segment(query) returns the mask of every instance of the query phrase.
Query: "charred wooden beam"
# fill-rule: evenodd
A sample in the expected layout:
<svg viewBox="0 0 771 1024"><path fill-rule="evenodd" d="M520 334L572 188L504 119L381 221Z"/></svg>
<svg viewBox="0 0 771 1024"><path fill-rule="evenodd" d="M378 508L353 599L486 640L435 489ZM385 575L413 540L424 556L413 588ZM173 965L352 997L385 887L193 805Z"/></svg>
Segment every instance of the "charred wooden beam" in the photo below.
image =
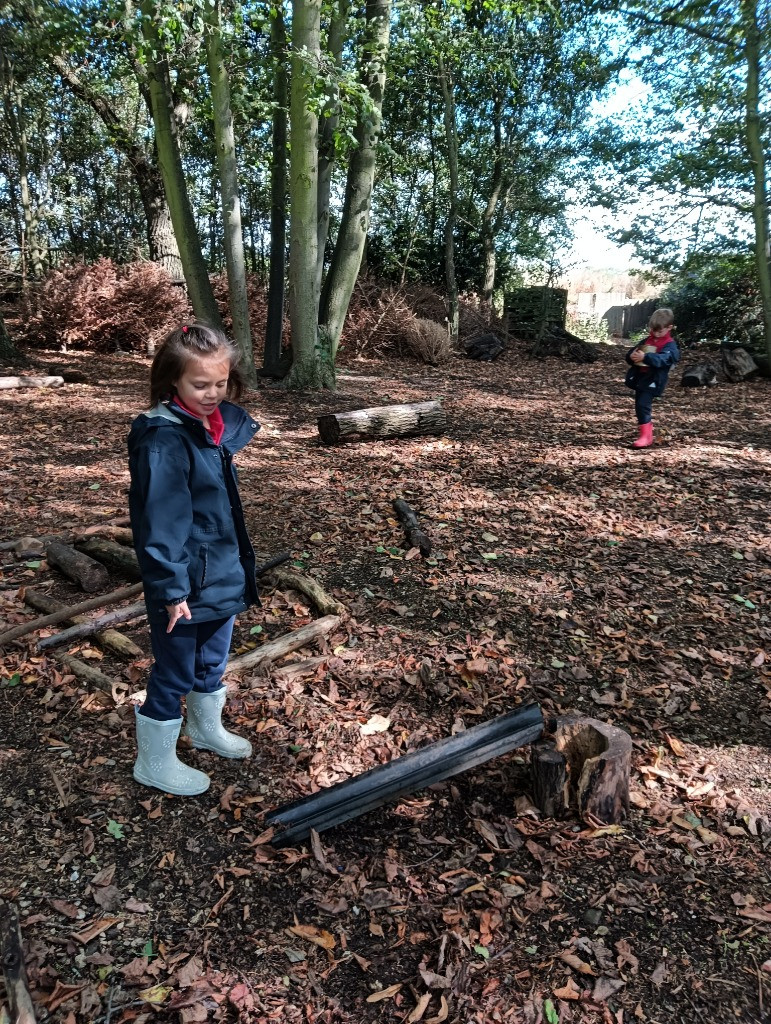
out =
<svg viewBox="0 0 771 1024"><path fill-rule="evenodd" d="M501 716L457 734L440 740L310 796L281 807L266 815L266 823L288 827L272 840L273 846L280 847L291 845L307 837L312 829L321 832L372 810L397 797L446 779L539 738L544 730L540 706L533 704Z"/></svg>
<svg viewBox="0 0 771 1024"><path fill-rule="evenodd" d="M439 400L362 409L320 416L317 422L320 438L324 444L333 445L340 441L354 438L379 439L403 436L415 436L444 433L446 426L446 416Z"/></svg>

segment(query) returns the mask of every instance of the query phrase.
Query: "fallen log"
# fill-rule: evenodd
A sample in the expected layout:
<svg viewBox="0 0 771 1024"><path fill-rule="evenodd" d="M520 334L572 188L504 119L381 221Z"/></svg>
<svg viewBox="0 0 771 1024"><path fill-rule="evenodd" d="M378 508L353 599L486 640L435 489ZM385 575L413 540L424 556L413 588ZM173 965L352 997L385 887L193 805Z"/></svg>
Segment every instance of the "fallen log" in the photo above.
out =
<svg viewBox="0 0 771 1024"><path fill-rule="evenodd" d="M329 445L357 437L367 439L376 438L380 439L404 436L418 436L443 433L446 428L446 416L439 400L417 403L368 408L320 416L317 421L318 431L323 443Z"/></svg>
<svg viewBox="0 0 771 1024"><path fill-rule="evenodd" d="M76 544L91 537L103 537L111 539L121 545L125 545L129 547L133 547L133 535L130 527L114 524L105 524L88 527L84 529L75 531L74 538Z"/></svg>
<svg viewBox="0 0 771 1024"><path fill-rule="evenodd" d="M347 617L348 612L344 605L327 593L319 583L308 575L289 569L276 568L270 571L271 577L279 584L298 591L310 599L322 615L336 615L342 618Z"/></svg>
<svg viewBox="0 0 771 1024"><path fill-rule="evenodd" d="M58 652L51 652L51 656L59 663L63 665L70 673L89 685L109 694L112 694L114 685L113 681L99 670L74 656Z"/></svg>
<svg viewBox="0 0 771 1024"><path fill-rule="evenodd" d="M127 547L110 539L102 537L91 536L85 539L74 541L77 550L131 580L141 580L141 574L136 554L133 548Z"/></svg>
<svg viewBox="0 0 771 1024"><path fill-rule="evenodd" d="M271 840L276 848L291 845L307 837L311 830L321 832L367 812L398 796L421 789L474 767L492 758L538 739L544 730L540 706L533 704L501 716L397 758L364 773L270 812L264 817L267 824L289 826Z"/></svg>
<svg viewBox="0 0 771 1024"><path fill-rule="evenodd" d="M426 557L431 553L432 543L429 537L421 530L415 513L403 499L395 499L392 504L402 525L410 547L419 549L422 556Z"/></svg>
<svg viewBox="0 0 771 1024"><path fill-rule="evenodd" d="M262 667L284 655L306 646L312 643L331 632L342 622L341 617L337 615L329 615L317 620L272 641L267 642L252 650L229 661L226 670L226 674L241 674L248 669L256 669Z"/></svg>
<svg viewBox="0 0 771 1024"><path fill-rule="evenodd" d="M126 657L134 659L144 657L144 651L130 639L114 629L106 629L96 634L95 638L100 645L107 647ZM45 594L27 586L22 594L24 602L38 611L50 613L62 610L65 606ZM76 615L65 621L77 624L88 621L83 615Z"/></svg>
<svg viewBox="0 0 771 1024"><path fill-rule="evenodd" d="M531 348L531 355L538 358L550 356L568 359L577 363L587 364L596 361L598 346L588 343L579 337L566 330L558 324L552 323L545 328L542 336L535 341Z"/></svg>
<svg viewBox="0 0 771 1024"><path fill-rule="evenodd" d="M44 616L18 625L0 635L0 646L43 628L60 623L76 615L102 607L106 607L120 602L141 593L143 588L142 584L134 584L110 593L84 601L72 606L64 607L59 611L48 614Z"/></svg>
<svg viewBox="0 0 771 1024"><path fill-rule="evenodd" d="M101 563L67 545L57 541L53 541L46 546L46 560L79 586L85 593L92 593L105 588L109 585L109 577L106 569Z"/></svg>
<svg viewBox="0 0 771 1024"><path fill-rule="evenodd" d="M485 333L475 336L468 340L464 346L464 350L467 357L472 359L484 361L491 361L495 359L505 350L506 346L504 341L496 335L492 333Z"/></svg>
<svg viewBox="0 0 771 1024"><path fill-rule="evenodd" d="M557 818L562 816L568 804L566 793L567 769L565 756L550 741L533 745L531 749L531 767L534 791L533 802L546 817Z"/></svg>
<svg viewBox="0 0 771 1024"><path fill-rule="evenodd" d="M708 387L717 383L717 374L714 366L707 363L702 363L685 369L681 379L681 387Z"/></svg>
<svg viewBox="0 0 771 1024"><path fill-rule="evenodd" d="M62 386L65 382L62 376L6 376L0 378L0 390L28 388L49 388Z"/></svg>
<svg viewBox="0 0 771 1024"><path fill-rule="evenodd" d="M630 736L622 730L595 719L578 716L563 716L553 720L532 764L535 803L545 814L558 813L569 804L576 809L582 819L597 819L606 823L618 823L626 819L629 813L629 777L632 745ZM565 799L565 772L560 773L555 766L560 757L564 765L570 791ZM550 747L559 758L546 758L545 751Z"/></svg>
<svg viewBox="0 0 771 1024"><path fill-rule="evenodd" d="M17 908L9 902L0 901L0 961L11 1018L14 1024L35 1024L36 1019L33 1005L29 990L24 958L22 938Z"/></svg>
<svg viewBox="0 0 771 1024"><path fill-rule="evenodd" d="M329 660L327 655L313 657L279 667L272 672L273 678L282 681L288 681L304 675L307 675L315 672L319 666L325 663Z"/></svg>
<svg viewBox="0 0 771 1024"><path fill-rule="evenodd" d="M38 640L36 647L40 651L56 646L60 646L96 633L107 627L134 619L146 617L146 608L144 600L131 605L114 610L95 619L87 619L60 632Z"/></svg>

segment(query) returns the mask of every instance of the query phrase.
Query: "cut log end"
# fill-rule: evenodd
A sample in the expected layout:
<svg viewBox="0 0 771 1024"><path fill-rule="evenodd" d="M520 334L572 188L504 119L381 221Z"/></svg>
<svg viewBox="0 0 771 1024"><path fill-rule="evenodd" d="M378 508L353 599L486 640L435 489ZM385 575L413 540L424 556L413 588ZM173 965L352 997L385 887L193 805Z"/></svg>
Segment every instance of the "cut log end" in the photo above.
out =
<svg viewBox="0 0 771 1024"><path fill-rule="evenodd" d="M558 816L569 806L575 809L582 819L596 819L606 823L618 823L626 819L629 813L629 779L632 745L630 736L622 730L595 719L578 716L565 716L555 719L552 735L533 750L532 765L534 802L545 815Z"/></svg>

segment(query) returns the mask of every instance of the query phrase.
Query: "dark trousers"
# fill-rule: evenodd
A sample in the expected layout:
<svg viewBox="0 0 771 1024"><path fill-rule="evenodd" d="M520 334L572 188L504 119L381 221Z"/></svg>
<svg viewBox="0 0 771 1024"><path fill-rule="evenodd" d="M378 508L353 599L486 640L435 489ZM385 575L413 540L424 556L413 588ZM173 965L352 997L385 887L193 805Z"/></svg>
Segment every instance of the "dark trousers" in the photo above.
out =
<svg viewBox="0 0 771 1024"><path fill-rule="evenodd" d="M199 692L214 692L220 688L222 675L227 664L235 616L196 624L178 620L171 633L166 633L167 623L151 623L151 644L155 662L151 669L147 686L147 697L140 710L142 716L159 721L170 721L181 717L180 700L192 690Z"/></svg>
<svg viewBox="0 0 771 1024"><path fill-rule="evenodd" d="M654 398L651 390L635 391L635 409L638 423L639 425L650 423L652 419L652 405Z"/></svg>

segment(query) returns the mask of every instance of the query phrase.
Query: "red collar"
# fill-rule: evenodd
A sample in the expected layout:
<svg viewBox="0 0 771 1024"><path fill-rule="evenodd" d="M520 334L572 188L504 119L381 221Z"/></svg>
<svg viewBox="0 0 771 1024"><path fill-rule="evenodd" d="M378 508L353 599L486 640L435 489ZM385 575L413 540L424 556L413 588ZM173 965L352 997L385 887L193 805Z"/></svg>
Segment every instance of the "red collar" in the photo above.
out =
<svg viewBox="0 0 771 1024"><path fill-rule="evenodd" d="M673 340L670 332L668 331L665 335L659 338L655 337L653 334L650 334L645 344L655 346L658 353L669 343Z"/></svg>
<svg viewBox="0 0 771 1024"><path fill-rule="evenodd" d="M224 423L220 409L218 407L208 416L209 422L209 426L205 428L213 440L215 444L219 445L223 437L225 428ZM172 401L187 413L202 422L202 418L187 407L176 394Z"/></svg>

